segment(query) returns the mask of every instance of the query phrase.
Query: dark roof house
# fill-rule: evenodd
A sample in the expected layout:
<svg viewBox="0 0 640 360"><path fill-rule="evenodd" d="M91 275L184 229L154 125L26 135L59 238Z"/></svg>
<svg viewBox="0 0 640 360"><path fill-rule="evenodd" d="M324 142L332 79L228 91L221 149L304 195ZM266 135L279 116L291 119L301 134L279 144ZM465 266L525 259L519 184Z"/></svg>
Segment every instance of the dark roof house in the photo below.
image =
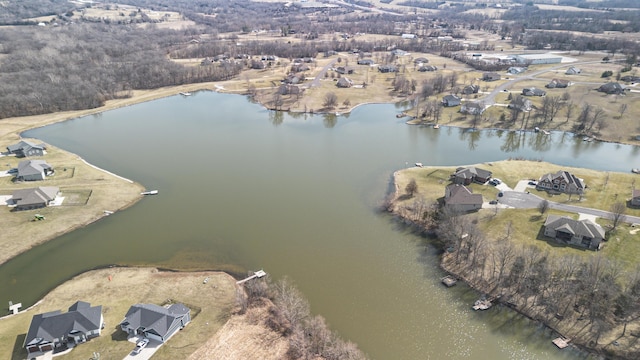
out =
<svg viewBox="0 0 640 360"><path fill-rule="evenodd" d="M423 72L428 72L437 71L437 67L433 65L422 65L418 70L418 71Z"/></svg>
<svg viewBox="0 0 640 360"><path fill-rule="evenodd" d="M569 81L565 80L555 79L551 79L553 80L544 86L547 88L567 88L569 85Z"/></svg>
<svg viewBox="0 0 640 360"><path fill-rule="evenodd" d="M546 95L546 91L533 87L531 88L524 88L522 91L522 95L527 96L544 96Z"/></svg>
<svg viewBox="0 0 640 360"><path fill-rule="evenodd" d="M62 349L83 343L94 337L99 336L104 325L102 313L102 306L92 306L86 302L78 301L69 308L65 314L58 310L33 316L29 329L25 338L24 345L28 354L28 358L35 357L56 349Z"/></svg>
<svg viewBox="0 0 640 360"><path fill-rule="evenodd" d="M459 184L450 184L445 188L444 205L456 212L466 212L478 210L482 207L483 199L481 194L473 194L471 189Z"/></svg>
<svg viewBox="0 0 640 360"><path fill-rule="evenodd" d="M491 179L492 172L490 171L475 167L460 167L456 169L456 172L451 175L451 180L456 184L461 184L468 185L472 182L475 182L483 184Z"/></svg>
<svg viewBox="0 0 640 360"><path fill-rule="evenodd" d="M376 63L371 59L358 59L357 62L358 65L373 65Z"/></svg>
<svg viewBox="0 0 640 360"><path fill-rule="evenodd" d="M466 95L478 93L478 92L480 88L478 85L468 85L463 88L462 93Z"/></svg>
<svg viewBox="0 0 640 360"><path fill-rule="evenodd" d="M443 97L442 104L446 107L450 107L457 106L461 104L461 99L458 97L454 95L447 95Z"/></svg>
<svg viewBox="0 0 640 360"><path fill-rule="evenodd" d="M185 327L191 320L189 308L182 304L176 303L167 308L152 304L137 304L132 306L127 313L124 320L120 324L121 329L126 332L131 336L141 335L150 339L156 340L162 343L166 341L179 330Z"/></svg>
<svg viewBox="0 0 640 360"><path fill-rule="evenodd" d="M597 91L602 92L609 94L622 94L624 91L624 87L618 83L616 82L610 82L600 86L597 90Z"/></svg>
<svg viewBox="0 0 640 360"><path fill-rule="evenodd" d="M514 108L519 110L520 111L529 111L532 109L532 105L531 101L527 99L522 96L515 96L508 105L507 107L510 108Z"/></svg>
<svg viewBox="0 0 640 360"><path fill-rule="evenodd" d="M342 88L349 88L353 86L353 81L345 77L342 77L337 81L336 86Z"/></svg>
<svg viewBox="0 0 640 360"><path fill-rule="evenodd" d="M45 154L46 146L44 143L38 144L33 143L28 141L23 140L15 144L8 146L7 149L10 154L15 154L16 157L41 156Z"/></svg>
<svg viewBox="0 0 640 360"><path fill-rule="evenodd" d="M580 74L582 70L576 67L572 66L564 73L567 75L573 75Z"/></svg>
<svg viewBox="0 0 640 360"><path fill-rule="evenodd" d="M587 219L581 220L574 220L566 216L549 215L544 225L544 235L552 238L559 242L592 249L598 249L605 236L605 231L601 226Z"/></svg>
<svg viewBox="0 0 640 360"><path fill-rule="evenodd" d="M12 201L16 210L26 210L44 207L48 206L51 202L55 200L59 193L59 187L38 187L36 188L32 188L15 190L12 195Z"/></svg>
<svg viewBox="0 0 640 360"><path fill-rule="evenodd" d="M535 187L540 190L553 191L569 194L582 194L586 187L581 179L570 173L569 172L561 170L555 173L549 173L542 176Z"/></svg>
<svg viewBox="0 0 640 360"><path fill-rule="evenodd" d="M384 73L394 72L398 72L398 68L396 66L392 65L381 65L379 66L378 67L378 71Z"/></svg>
<svg viewBox="0 0 640 360"><path fill-rule="evenodd" d="M500 74L493 72L485 72L483 75L482 80L487 81L496 81L501 79L501 78Z"/></svg>
<svg viewBox="0 0 640 360"><path fill-rule="evenodd" d="M633 189L632 193L632 197L630 203L633 206L640 206L640 189Z"/></svg>
<svg viewBox="0 0 640 360"><path fill-rule="evenodd" d="M46 176L52 175L54 171L52 167L43 160L25 160L18 163L18 171L16 177L17 180L26 181L33 181L44 180Z"/></svg>

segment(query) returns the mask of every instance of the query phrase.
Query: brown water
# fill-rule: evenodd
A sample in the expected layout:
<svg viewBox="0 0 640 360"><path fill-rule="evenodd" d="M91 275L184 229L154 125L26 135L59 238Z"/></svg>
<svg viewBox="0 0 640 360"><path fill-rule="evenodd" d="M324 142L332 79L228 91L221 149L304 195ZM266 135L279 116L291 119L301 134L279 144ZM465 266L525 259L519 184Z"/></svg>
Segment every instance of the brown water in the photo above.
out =
<svg viewBox="0 0 640 360"><path fill-rule="evenodd" d="M375 206L388 190L391 172L418 162L430 165L454 165L498 160L510 157L543 158L553 156L557 163L623 171L638 155L638 147L581 142L568 135L557 134L544 138L532 133L472 132L443 127L439 130L406 125L394 116L398 110L392 105L375 105L357 108L349 117L275 115L239 96L199 92L190 98L177 96L30 131L24 136L35 137L78 154L92 163L160 191L159 196L147 197L131 208L29 251L0 267L0 303L21 301L25 306L38 300L47 290L81 271L110 264L152 265L179 268L225 269L239 273L264 268L273 278L290 277L310 301L313 312L325 316L329 324L343 336L356 343L373 359L575 359L583 357L569 349L556 350L547 331L505 309L495 308L485 312L474 312L469 308L478 295L463 285L446 290L439 282L438 258L427 240L415 236L387 216L376 213Z"/></svg>

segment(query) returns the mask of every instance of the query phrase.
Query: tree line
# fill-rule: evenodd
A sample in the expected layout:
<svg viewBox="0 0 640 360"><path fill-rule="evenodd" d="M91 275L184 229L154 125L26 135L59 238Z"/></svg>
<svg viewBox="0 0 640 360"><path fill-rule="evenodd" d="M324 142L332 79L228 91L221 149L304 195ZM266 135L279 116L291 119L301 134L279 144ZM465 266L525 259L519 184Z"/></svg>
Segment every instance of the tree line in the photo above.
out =
<svg viewBox="0 0 640 360"><path fill-rule="evenodd" d="M627 335L627 323L640 317L640 265L630 270L625 268L622 263L607 258L597 253L587 258L576 255L554 255L533 245L515 245L512 240L515 230L511 222L507 222L501 234L491 239L477 226L478 220L473 216L462 215L427 202L419 196L412 203L397 210L397 214L415 224L420 231L436 235L438 245L443 249L442 266L462 278L476 288L531 317L552 325L565 321L574 321L578 325L575 336L585 343L596 347L603 344L599 342L604 334L614 329L619 329L618 337ZM638 358L640 351L625 350L627 358ZM410 183L405 190L413 195L417 190ZM542 216L549 206L543 203L538 208ZM392 201L389 197L383 208L392 210ZM618 209L616 213L623 217L624 212ZM616 230L614 223L610 231Z"/></svg>
<svg viewBox="0 0 640 360"><path fill-rule="evenodd" d="M236 298L240 314L245 313L249 308L263 306L267 303L269 316L264 323L267 327L288 339L289 347L286 355L288 359L313 360L317 359L332 360L365 360L366 356L358 348L356 344L344 340L330 330L325 320L322 316L311 314L309 303L302 294L286 277L274 283L268 276L245 283L243 287L237 287Z"/></svg>

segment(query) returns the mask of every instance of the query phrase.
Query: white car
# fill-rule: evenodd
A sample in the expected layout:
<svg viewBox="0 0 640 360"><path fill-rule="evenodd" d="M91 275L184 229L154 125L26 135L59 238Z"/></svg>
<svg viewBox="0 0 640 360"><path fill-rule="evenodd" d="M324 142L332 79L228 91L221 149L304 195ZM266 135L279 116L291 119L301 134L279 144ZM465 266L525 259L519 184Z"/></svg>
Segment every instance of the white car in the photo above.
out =
<svg viewBox="0 0 640 360"><path fill-rule="evenodd" d="M149 339L144 338L136 343L136 347L135 348L132 352L132 354L136 355L140 353L148 344L149 343Z"/></svg>

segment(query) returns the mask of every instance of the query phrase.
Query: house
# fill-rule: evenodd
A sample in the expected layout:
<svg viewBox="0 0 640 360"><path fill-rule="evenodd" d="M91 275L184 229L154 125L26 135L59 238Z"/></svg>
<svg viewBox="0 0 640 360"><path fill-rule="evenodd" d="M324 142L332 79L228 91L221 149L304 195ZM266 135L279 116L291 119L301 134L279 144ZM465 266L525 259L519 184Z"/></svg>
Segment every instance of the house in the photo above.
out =
<svg viewBox="0 0 640 360"><path fill-rule="evenodd" d="M572 66L564 73L567 75L576 75L581 73L581 69L580 69L576 67Z"/></svg>
<svg viewBox="0 0 640 360"><path fill-rule="evenodd" d="M414 60L414 64L425 64L429 62L429 60L427 58L423 57L419 57L415 59Z"/></svg>
<svg viewBox="0 0 640 360"><path fill-rule="evenodd" d="M353 74L354 71L353 68L349 67L340 67L342 66L338 67L334 70L340 74Z"/></svg>
<svg viewBox="0 0 640 360"><path fill-rule="evenodd" d="M465 114L476 115L482 114L484 112L485 108L481 103L475 102L467 102L461 105L460 112Z"/></svg>
<svg viewBox="0 0 640 360"><path fill-rule="evenodd" d="M409 55L409 53L403 50L399 49L395 49L391 51L391 54L397 56L404 56Z"/></svg>
<svg viewBox="0 0 640 360"><path fill-rule="evenodd" d="M7 149L10 154L15 154L16 157L41 156L45 155L46 146L44 143L38 144L23 140L15 144L8 146Z"/></svg>
<svg viewBox="0 0 640 360"><path fill-rule="evenodd" d="M507 73L509 74L513 74L513 75L522 73L526 71L528 69L525 67L510 67L507 69Z"/></svg>
<svg viewBox="0 0 640 360"><path fill-rule="evenodd" d="M565 80L556 79L552 79L552 81L544 86L547 88L567 88L569 85L569 81Z"/></svg>
<svg viewBox="0 0 640 360"><path fill-rule="evenodd" d="M303 63L299 63L291 66L291 72L296 73L310 70L309 66Z"/></svg>
<svg viewBox="0 0 640 360"><path fill-rule="evenodd" d="M640 82L640 76L628 75L621 77L620 80L630 83L635 83Z"/></svg>
<svg viewBox="0 0 640 360"><path fill-rule="evenodd" d="M382 73L397 72L398 72L398 68L396 66L392 65L382 65L378 67L378 71Z"/></svg>
<svg viewBox="0 0 640 360"><path fill-rule="evenodd" d="M298 86L294 85L292 85L282 84L278 89L278 94L283 95L301 95L304 89Z"/></svg>
<svg viewBox="0 0 640 360"><path fill-rule="evenodd" d="M55 200L59 193L59 187L38 187L36 188L20 189L14 191L11 198L16 210L27 210L44 207L48 206L51 202Z"/></svg>
<svg viewBox="0 0 640 360"><path fill-rule="evenodd" d="M630 202L631 206L640 206L640 189L633 189L632 193L632 197Z"/></svg>
<svg viewBox="0 0 640 360"><path fill-rule="evenodd" d="M485 72L483 75L482 80L487 81L496 81L501 79L501 78L500 74L493 72Z"/></svg>
<svg viewBox="0 0 640 360"><path fill-rule="evenodd" d="M46 176L51 176L54 172L53 168L43 160L25 160L18 163L18 171L16 177L17 180L24 181L33 181L44 180Z"/></svg>
<svg viewBox="0 0 640 360"><path fill-rule="evenodd" d="M568 194L582 194L586 187L582 180L578 178L574 175L566 171L561 170L555 173L549 173L542 176L539 180L536 186L537 190L555 191Z"/></svg>
<svg viewBox="0 0 640 360"><path fill-rule="evenodd" d="M544 235L554 239L559 242L584 247L590 249L598 249L605 236L605 231L601 226L587 219L581 220L574 220L565 216L549 215L546 220L544 226Z"/></svg>
<svg viewBox="0 0 640 360"><path fill-rule="evenodd" d="M281 81L285 84L297 84L301 82L302 78L301 76L298 76L294 74L289 74Z"/></svg>
<svg viewBox="0 0 640 360"><path fill-rule="evenodd" d="M522 96L515 96L507 107L511 109L517 109L520 111L529 111L532 109L532 105L531 101L527 99Z"/></svg>
<svg viewBox="0 0 640 360"><path fill-rule="evenodd" d="M533 87L531 88L524 88L522 91L522 95L527 96L544 96L546 95L546 91Z"/></svg>
<svg viewBox="0 0 640 360"><path fill-rule="evenodd" d="M469 86L465 86L462 90L462 93L466 95L479 93L478 92L480 88L478 85L467 85Z"/></svg>
<svg viewBox="0 0 640 360"><path fill-rule="evenodd" d="M466 212L478 210L482 207L483 199L481 194L473 194L472 190L463 185L457 184L450 184L445 189L444 206L456 212Z"/></svg>
<svg viewBox="0 0 640 360"><path fill-rule="evenodd" d="M433 65L428 65L424 66L424 65L417 70L421 72L426 72L437 71L437 67Z"/></svg>
<svg viewBox="0 0 640 360"><path fill-rule="evenodd" d="M606 93L607 94L622 94L625 90L623 86L616 82L610 82L600 86L597 90L597 91Z"/></svg>
<svg viewBox="0 0 640 360"><path fill-rule="evenodd" d="M375 64L375 62L371 59L358 59L357 62L358 65L367 65L371 66Z"/></svg>
<svg viewBox="0 0 640 360"><path fill-rule="evenodd" d="M459 167L450 177L454 184L461 184L468 185L474 182L478 183L483 184L490 180L492 173L491 171L486 170L474 167Z"/></svg>
<svg viewBox="0 0 640 360"><path fill-rule="evenodd" d="M443 97L442 104L446 107L450 107L457 106L461 104L461 98L458 97L454 95L447 95Z"/></svg>
<svg viewBox="0 0 640 360"><path fill-rule="evenodd" d="M153 304L138 304L131 306L120 325L121 329L131 336L141 336L164 343L166 341L179 330L185 327L191 321L190 310L184 305L176 302L167 308Z"/></svg>
<svg viewBox="0 0 640 360"><path fill-rule="evenodd" d="M337 81L336 86L342 88L349 88L353 86L353 81L345 77L342 77Z"/></svg>
<svg viewBox="0 0 640 360"><path fill-rule="evenodd" d="M78 301L70 307L66 313L63 313L59 310L35 315L33 317L23 345L26 349L28 354L27 358L34 358L40 355L60 349L71 348L100 335L101 331L104 327L104 322L102 312L102 306L91 306L88 302Z"/></svg>

